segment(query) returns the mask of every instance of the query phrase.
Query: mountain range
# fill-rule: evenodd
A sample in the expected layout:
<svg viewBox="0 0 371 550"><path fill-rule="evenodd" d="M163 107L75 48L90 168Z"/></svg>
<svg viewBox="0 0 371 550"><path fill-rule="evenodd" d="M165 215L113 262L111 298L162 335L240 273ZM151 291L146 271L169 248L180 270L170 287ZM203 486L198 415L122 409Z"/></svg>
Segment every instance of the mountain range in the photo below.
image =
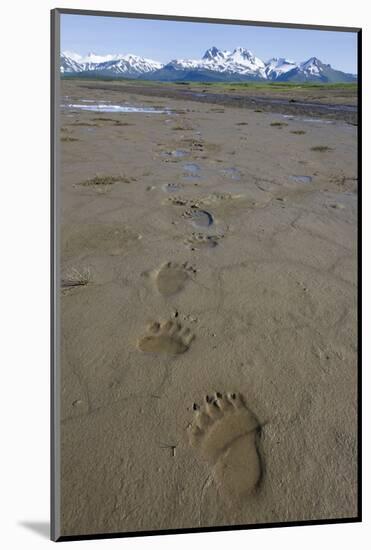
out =
<svg viewBox="0 0 371 550"><path fill-rule="evenodd" d="M66 76L86 76L118 78L129 78L166 81L260 81L333 83L334 82L356 82L358 76L338 70L314 57L300 63L284 58L272 58L265 63L246 48L238 47L231 51L221 50L214 46L206 51L201 59L174 59L166 64L132 54L99 55L91 53L84 57L72 52L62 52L60 58L60 72Z"/></svg>

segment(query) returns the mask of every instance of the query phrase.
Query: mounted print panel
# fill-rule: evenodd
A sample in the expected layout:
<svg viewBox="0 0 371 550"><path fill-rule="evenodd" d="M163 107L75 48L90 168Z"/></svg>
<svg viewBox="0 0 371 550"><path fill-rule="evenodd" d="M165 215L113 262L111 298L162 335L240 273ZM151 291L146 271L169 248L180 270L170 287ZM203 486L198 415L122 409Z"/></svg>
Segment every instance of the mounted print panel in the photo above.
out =
<svg viewBox="0 0 371 550"><path fill-rule="evenodd" d="M358 184L359 30L66 10L52 12L53 81L53 356L52 527L55 540L359 520L357 269Z"/></svg>

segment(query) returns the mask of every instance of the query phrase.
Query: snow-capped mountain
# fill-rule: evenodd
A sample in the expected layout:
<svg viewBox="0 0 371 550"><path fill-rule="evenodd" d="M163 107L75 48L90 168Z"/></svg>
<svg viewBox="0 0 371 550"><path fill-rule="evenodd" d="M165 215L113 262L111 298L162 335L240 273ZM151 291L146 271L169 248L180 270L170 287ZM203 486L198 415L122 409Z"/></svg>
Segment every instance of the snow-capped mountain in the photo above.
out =
<svg viewBox="0 0 371 550"><path fill-rule="evenodd" d="M297 68L297 63L291 60L284 58L273 58L266 62L265 68L265 72L268 79L276 80L280 76L293 69Z"/></svg>
<svg viewBox="0 0 371 550"><path fill-rule="evenodd" d="M206 51L202 59L206 61L223 61L230 53L231 52L219 50L217 47L213 46L207 50Z"/></svg>
<svg viewBox="0 0 371 550"><path fill-rule="evenodd" d="M318 59L315 57L311 57L311 58L304 62L300 63L300 71L307 76L318 76L320 75L322 70L325 65ZM330 67L330 65L327 66Z"/></svg>
<svg viewBox="0 0 371 550"><path fill-rule="evenodd" d="M73 52L62 52L61 57L60 72L66 75L97 76L119 78L138 78L169 81L247 81L254 80L261 81L268 80L272 81L299 82L311 81L322 82L351 82L357 80L357 76L333 69L330 65L325 64L315 57L300 63L284 58L273 58L266 62L257 57L250 51L242 47L237 47L233 51L221 50L214 46L206 50L201 59L174 59L166 64L132 54L109 54L101 55L93 53L83 56Z"/></svg>
<svg viewBox="0 0 371 550"><path fill-rule="evenodd" d="M132 54L128 54L117 59L111 60L101 63L96 64L91 70L97 71L102 73L132 77L136 77L147 73L151 73L162 68L163 64L160 63L153 60L143 58Z"/></svg>
<svg viewBox="0 0 371 550"><path fill-rule="evenodd" d="M195 76L202 73L207 76L208 72L216 73L225 77L230 77L238 75L255 79L266 79L265 68L264 62L255 56L245 48L239 47L232 51L220 50L214 46L207 50L201 59L175 59L166 64L157 76L167 79L166 76L174 77L174 71L178 71L181 73L185 73L184 77L192 77L192 73L196 72ZM210 79L215 79L215 75L210 74Z"/></svg>
<svg viewBox="0 0 371 550"><path fill-rule="evenodd" d="M131 54L120 54L100 56L92 53L85 57L75 54L65 52L61 54L61 73L98 73L103 76L109 75L136 78L148 73L152 73L162 68L163 64L156 61Z"/></svg>
<svg viewBox="0 0 371 550"><path fill-rule="evenodd" d="M254 56L252 52L242 47L237 47L228 57L227 62L229 66L229 70L235 72L239 72L244 75L251 74L258 77L265 79L266 78L265 71L265 64L262 60L255 56Z"/></svg>
<svg viewBox="0 0 371 550"><path fill-rule="evenodd" d="M60 71L62 74L67 73L78 73L83 71L83 65L82 65L68 56L63 53L61 53L60 60Z"/></svg>
<svg viewBox="0 0 371 550"><path fill-rule="evenodd" d="M352 74L346 73L332 68L330 64L325 64L316 57L310 57L308 60L298 64L290 70L283 73L277 77L277 80L283 81L302 82L353 82L357 80L357 76Z"/></svg>

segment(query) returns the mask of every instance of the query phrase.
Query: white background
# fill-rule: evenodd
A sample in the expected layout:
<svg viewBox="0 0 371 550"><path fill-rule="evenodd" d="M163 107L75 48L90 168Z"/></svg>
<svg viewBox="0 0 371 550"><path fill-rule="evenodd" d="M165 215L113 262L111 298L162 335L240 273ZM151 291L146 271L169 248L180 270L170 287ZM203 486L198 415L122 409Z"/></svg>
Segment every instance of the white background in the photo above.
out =
<svg viewBox="0 0 371 550"><path fill-rule="evenodd" d="M189 0L184 3L164 0L127 2L115 0L84 0L54 3L48 0L9 0L1 9L0 55L2 60L1 77L0 131L2 158L0 172L1 276L0 297L2 323L0 353L1 460L0 475L0 543L5 549L41 548L55 544L48 540L49 494L49 85L49 9L61 7L240 19L364 27L363 53L367 63L364 67L364 125L370 122L370 17L365 13L368 2L357 0L351 2L266 0L258 2L232 0L218 4L215 0ZM215 548L234 545L245 547L297 549L336 547L340 549L366 548L366 532L371 538L369 499L371 461L369 440L364 435L364 524L269 529L223 533L182 535L67 543L73 548L95 548L164 549L176 546L180 548L211 546ZM370 150L369 128L364 134L363 210L364 214L364 281L370 281L370 260L369 251L370 223L369 158ZM364 339L364 413L364 425L370 417L370 408L365 394L369 387L370 377L367 371L370 361L370 285L365 285L363 325Z"/></svg>

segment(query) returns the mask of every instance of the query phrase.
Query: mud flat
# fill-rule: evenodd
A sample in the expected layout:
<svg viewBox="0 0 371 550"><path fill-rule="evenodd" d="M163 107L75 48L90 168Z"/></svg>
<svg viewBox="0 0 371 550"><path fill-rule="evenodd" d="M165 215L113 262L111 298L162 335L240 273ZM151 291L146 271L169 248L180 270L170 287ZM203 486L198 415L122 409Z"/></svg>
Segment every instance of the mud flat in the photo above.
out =
<svg viewBox="0 0 371 550"><path fill-rule="evenodd" d="M357 127L342 120L318 118L305 114L291 118L283 114L169 97L148 97L132 90L88 88L80 81L63 81L60 137L61 165L60 189L61 205L61 396L62 438L61 475L62 533L71 535L355 517L357 510L357 334L356 330L357 264ZM84 104L98 107L86 110L75 106Z"/></svg>
<svg viewBox="0 0 371 550"><path fill-rule="evenodd" d="M356 84L322 85L284 84L280 85L227 83L161 83L145 84L138 82L133 85L127 81L112 83L104 83L100 81L91 82L80 82L81 88L112 91L124 90L128 93L135 93L139 95L160 97L199 102L246 109L252 109L295 116L322 117L332 120L341 120L357 125L357 88Z"/></svg>

